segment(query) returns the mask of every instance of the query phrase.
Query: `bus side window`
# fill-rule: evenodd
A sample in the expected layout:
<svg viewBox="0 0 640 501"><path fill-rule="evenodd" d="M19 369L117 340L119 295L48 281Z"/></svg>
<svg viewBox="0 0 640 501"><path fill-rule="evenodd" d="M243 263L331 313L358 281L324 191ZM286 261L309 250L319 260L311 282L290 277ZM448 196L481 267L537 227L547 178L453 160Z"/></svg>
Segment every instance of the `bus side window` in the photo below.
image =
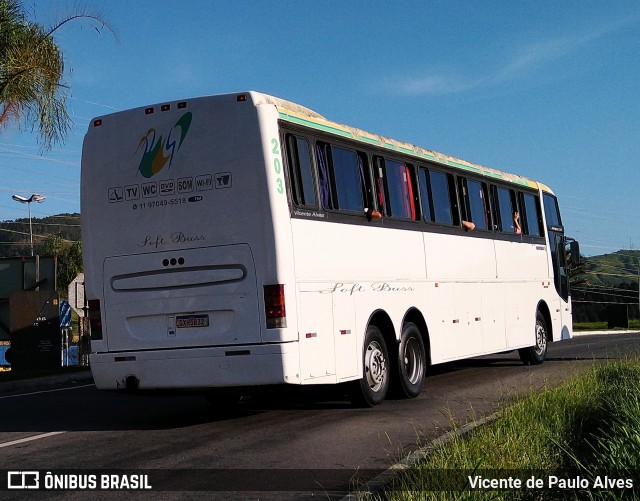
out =
<svg viewBox="0 0 640 501"><path fill-rule="evenodd" d="M544 236L542 218L538 196L528 193L520 193L520 200L524 218L521 217L521 224L523 224L523 234L531 236L539 237Z"/></svg>
<svg viewBox="0 0 640 501"><path fill-rule="evenodd" d="M394 218L416 220L420 217L416 206L417 196L415 178L412 166L392 160L376 157L377 172L376 173L376 182L379 193L382 195L378 200L382 202L383 214Z"/></svg>
<svg viewBox="0 0 640 501"><path fill-rule="evenodd" d="M543 196L543 202L547 224L549 226L556 228L562 228L562 223L556 198L550 194L544 193Z"/></svg>
<svg viewBox="0 0 640 501"><path fill-rule="evenodd" d="M332 202L332 208L346 211L363 213L365 207L366 193L366 183L362 156L358 155L355 151L332 145L324 151L328 150L330 158L328 160L330 184L333 193Z"/></svg>
<svg viewBox="0 0 640 501"><path fill-rule="evenodd" d="M317 202L316 200L315 185L310 153L309 141L305 138L288 134L286 140L291 180L291 190L294 204L298 206L315 207Z"/></svg>
<svg viewBox="0 0 640 501"><path fill-rule="evenodd" d="M422 166L419 170L419 182L421 205L423 217L426 222L434 222L434 215L432 198L429 180L429 171Z"/></svg>
<svg viewBox="0 0 640 501"><path fill-rule="evenodd" d="M455 187L452 175L443 172L432 170L428 170L430 191L432 198L433 214L434 222L450 225L459 225L458 211L456 202Z"/></svg>
<svg viewBox="0 0 640 501"><path fill-rule="evenodd" d="M516 198L514 190L502 187L492 186L492 188L494 195L494 204L496 211L496 217L497 231L508 233L517 233L514 221L515 214L518 212Z"/></svg>
<svg viewBox="0 0 640 501"><path fill-rule="evenodd" d="M464 221L472 222L476 229L488 230L491 226L491 218L490 207L486 184L482 182L475 181L460 177L459 180L459 187L461 198L462 217Z"/></svg>
<svg viewBox="0 0 640 501"><path fill-rule="evenodd" d="M329 145L318 142L315 147L316 159L318 167L318 179L321 203L323 208L330 210L335 207L334 198L334 194L332 189L332 185L329 174Z"/></svg>
<svg viewBox="0 0 640 501"><path fill-rule="evenodd" d="M492 228L492 224L490 202L486 183L470 180L468 181L469 201L471 209L472 219L477 228L488 230Z"/></svg>

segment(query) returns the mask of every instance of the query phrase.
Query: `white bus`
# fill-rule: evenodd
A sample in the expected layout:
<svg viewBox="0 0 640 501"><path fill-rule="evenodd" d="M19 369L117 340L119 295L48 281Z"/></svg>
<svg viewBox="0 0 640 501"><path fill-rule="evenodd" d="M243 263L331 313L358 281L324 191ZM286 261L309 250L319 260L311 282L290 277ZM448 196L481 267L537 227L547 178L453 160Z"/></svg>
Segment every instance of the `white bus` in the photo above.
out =
<svg viewBox="0 0 640 501"><path fill-rule="evenodd" d="M571 338L572 322L564 232L555 195L543 184L332 122L302 106L260 93L246 92L164 103L94 118L83 143L81 201L84 268L91 329L91 366L98 389L153 389L201 390L275 385L350 384L355 400L367 406L381 403L389 390L407 399L419 395L430 364L516 349L525 363L542 363L549 342Z"/></svg>

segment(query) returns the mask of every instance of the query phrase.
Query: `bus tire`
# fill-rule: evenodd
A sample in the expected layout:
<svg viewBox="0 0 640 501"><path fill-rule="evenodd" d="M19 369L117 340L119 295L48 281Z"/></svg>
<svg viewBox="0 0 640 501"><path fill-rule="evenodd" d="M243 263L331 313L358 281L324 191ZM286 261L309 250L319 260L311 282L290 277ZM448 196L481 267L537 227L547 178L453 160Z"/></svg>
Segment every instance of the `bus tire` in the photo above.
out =
<svg viewBox="0 0 640 501"><path fill-rule="evenodd" d="M374 325L370 325L367 329L363 345L363 354L362 358L363 368L363 376L360 380L354 381L352 396L353 402L357 405L367 407L372 407L380 404L384 401L389 385L389 377L390 373L388 352L386 344L381 332L378 327Z"/></svg>
<svg viewBox="0 0 640 501"><path fill-rule="evenodd" d="M546 320L540 311L538 311L536 316L535 333L535 345L530 347L518 350L521 360L527 365L538 365L544 362L546 357L548 342Z"/></svg>
<svg viewBox="0 0 640 501"><path fill-rule="evenodd" d="M400 343L398 349L398 355L394 370L394 378L392 381L394 394L401 398L414 398L419 395L423 387L426 368L426 358L424 345L420 331L414 323L408 322L403 328Z"/></svg>

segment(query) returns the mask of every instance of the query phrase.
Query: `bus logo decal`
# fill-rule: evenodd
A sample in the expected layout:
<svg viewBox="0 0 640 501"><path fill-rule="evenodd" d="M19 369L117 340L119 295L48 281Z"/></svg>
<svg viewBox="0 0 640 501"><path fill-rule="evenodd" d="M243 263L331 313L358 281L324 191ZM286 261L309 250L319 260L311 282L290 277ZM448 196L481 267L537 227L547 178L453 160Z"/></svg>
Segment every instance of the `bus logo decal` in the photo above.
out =
<svg viewBox="0 0 640 501"><path fill-rule="evenodd" d="M144 145L144 151L137 170L146 178L150 178L160 172L166 165L171 166L174 155L180 148L189 130L192 119L192 112L187 112L179 118L175 124L168 132L166 139L161 134L156 140L156 130L152 128L141 138L135 153ZM177 128L179 128L179 139L176 139L174 135Z"/></svg>

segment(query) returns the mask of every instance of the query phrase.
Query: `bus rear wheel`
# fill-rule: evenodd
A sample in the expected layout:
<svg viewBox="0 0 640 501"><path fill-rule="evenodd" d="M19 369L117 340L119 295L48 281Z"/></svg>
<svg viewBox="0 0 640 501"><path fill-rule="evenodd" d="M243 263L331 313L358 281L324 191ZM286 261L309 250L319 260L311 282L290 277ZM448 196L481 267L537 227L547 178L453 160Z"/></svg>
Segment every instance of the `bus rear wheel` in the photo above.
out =
<svg viewBox="0 0 640 501"><path fill-rule="evenodd" d="M370 407L381 404L385 399L389 385L389 359L388 352L384 338L378 327L371 325L367 328L363 348L363 377L359 380L354 382L352 393L352 399L354 403L361 406Z"/></svg>
<svg viewBox="0 0 640 501"><path fill-rule="evenodd" d="M395 395L402 398L414 398L419 395L423 387L426 367L426 358L424 345L421 334L417 326L409 321L403 328L401 339L398 349L398 355L394 370L393 390Z"/></svg>
<svg viewBox="0 0 640 501"><path fill-rule="evenodd" d="M535 334L535 345L530 347L518 350L520 358L526 365L539 365L545 361L548 343L548 336L546 322L545 318L539 310L536 315Z"/></svg>

